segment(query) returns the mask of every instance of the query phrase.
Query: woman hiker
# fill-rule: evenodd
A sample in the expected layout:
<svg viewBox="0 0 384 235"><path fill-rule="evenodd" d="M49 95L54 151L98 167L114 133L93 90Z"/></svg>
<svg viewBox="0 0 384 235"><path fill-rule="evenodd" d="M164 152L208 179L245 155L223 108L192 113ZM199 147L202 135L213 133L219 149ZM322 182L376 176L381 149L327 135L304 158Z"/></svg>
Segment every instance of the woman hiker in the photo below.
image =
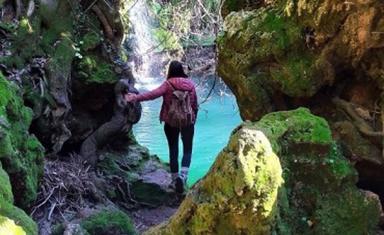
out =
<svg viewBox="0 0 384 235"><path fill-rule="evenodd" d="M169 66L168 70L167 79L157 88L144 94L126 94L125 99L129 102L137 102L153 100L162 96L163 98L163 102L160 113L160 122L164 122L164 131L168 142L170 162L170 167L172 178L172 185L178 193L182 193L187 180L188 172L191 161L192 151L192 147L194 132L194 125L196 120L198 109L197 97L194 84L184 72L182 64L177 61L172 61ZM180 132L183 144L183 155L180 174L179 175L178 152L178 145Z"/></svg>

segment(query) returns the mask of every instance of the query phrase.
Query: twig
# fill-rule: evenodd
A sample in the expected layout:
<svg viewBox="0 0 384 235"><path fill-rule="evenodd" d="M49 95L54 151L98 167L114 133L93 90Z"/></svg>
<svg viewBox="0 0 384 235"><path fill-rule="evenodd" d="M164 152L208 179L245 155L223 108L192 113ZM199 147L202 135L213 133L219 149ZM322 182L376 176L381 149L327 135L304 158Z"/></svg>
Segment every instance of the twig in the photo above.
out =
<svg viewBox="0 0 384 235"><path fill-rule="evenodd" d="M138 0L136 0L129 8L127 11L128 13L138 2Z"/></svg>
<svg viewBox="0 0 384 235"><path fill-rule="evenodd" d="M52 188L49 194L45 200L41 203L35 207L31 213L31 217L37 209L45 204L50 198L53 194L54 192L59 186L56 186Z"/></svg>
<svg viewBox="0 0 384 235"><path fill-rule="evenodd" d="M52 220L51 219L51 216L55 208L57 203L55 202L54 202L49 212L48 217L48 221Z"/></svg>
<svg viewBox="0 0 384 235"><path fill-rule="evenodd" d="M85 14L86 13L96 4L98 0L94 0L87 8L83 13Z"/></svg>

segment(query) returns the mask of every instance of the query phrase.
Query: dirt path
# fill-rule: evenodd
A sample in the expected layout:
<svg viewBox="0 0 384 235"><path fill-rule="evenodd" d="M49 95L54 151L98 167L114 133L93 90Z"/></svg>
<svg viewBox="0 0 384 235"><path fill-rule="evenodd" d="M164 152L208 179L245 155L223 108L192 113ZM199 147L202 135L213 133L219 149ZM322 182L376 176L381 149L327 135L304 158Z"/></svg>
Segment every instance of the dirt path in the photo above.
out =
<svg viewBox="0 0 384 235"><path fill-rule="evenodd" d="M169 218L176 212L177 208L177 207L162 206L157 208L152 209L150 208L146 208L140 209L134 212L132 212L131 217L139 234L141 234L145 231L150 227L157 225L165 221Z"/></svg>

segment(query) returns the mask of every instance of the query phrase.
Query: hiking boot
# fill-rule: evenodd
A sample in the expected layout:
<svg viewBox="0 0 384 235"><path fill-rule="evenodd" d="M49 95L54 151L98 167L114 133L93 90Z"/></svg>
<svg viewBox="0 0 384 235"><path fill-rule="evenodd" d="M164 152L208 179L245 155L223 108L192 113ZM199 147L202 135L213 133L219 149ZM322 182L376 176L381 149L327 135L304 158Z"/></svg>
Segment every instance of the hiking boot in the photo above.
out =
<svg viewBox="0 0 384 235"><path fill-rule="evenodd" d="M176 178L175 183L175 191L180 194L182 194L184 191L184 184L185 184L183 179L180 176Z"/></svg>

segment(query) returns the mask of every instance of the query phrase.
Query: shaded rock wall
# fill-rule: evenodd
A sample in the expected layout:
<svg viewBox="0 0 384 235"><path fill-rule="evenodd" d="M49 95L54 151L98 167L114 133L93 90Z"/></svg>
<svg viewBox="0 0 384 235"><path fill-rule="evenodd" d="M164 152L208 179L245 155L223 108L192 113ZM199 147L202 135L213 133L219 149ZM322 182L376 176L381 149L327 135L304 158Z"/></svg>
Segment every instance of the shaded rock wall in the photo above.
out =
<svg viewBox="0 0 384 235"><path fill-rule="evenodd" d="M30 209L35 203L39 182L43 172L43 156L48 154L56 157L58 154L76 151L82 141L103 123L112 117L112 108L115 97L113 86L121 76L132 79L129 69L121 58L120 47L124 33L124 25L120 15L123 5L122 1L81 1L53 0L21 1L5 0L0 3L0 85L0 220L14 228L12 220L28 234L37 234L37 225L19 207L28 212L37 212L36 208ZM40 195L45 195L55 191L48 187L40 190ZM51 205L49 218L57 207ZM0 233L4 227L1 222ZM44 205L34 205L40 208ZM131 140L128 135L126 141ZM49 210L42 213L48 214Z"/></svg>
<svg viewBox="0 0 384 235"><path fill-rule="evenodd" d="M92 1L80 1L52 0L48 1L40 1L35 6L30 14L23 14L17 17L13 14L17 7L10 1L4 1L4 13L1 22L2 56L0 60L2 70L7 77L20 80L23 85L25 103L34 110L34 115L31 130L36 135L46 148L48 152L55 154L61 151L75 148L91 133L99 126L111 117L111 104L114 98L113 86L120 77L130 77L129 73L123 74L124 62L121 58L120 47L124 33L124 26L120 14L120 10L123 5L120 1L103 1L96 4ZM22 5L22 12L26 11L26 6Z"/></svg>
<svg viewBox="0 0 384 235"><path fill-rule="evenodd" d="M325 120L312 114L306 109L298 109L293 111L271 113L262 118L259 122L253 123L248 122L243 124L234 131L227 146L222 151L207 175L192 188L176 213L168 222L150 230L145 234L341 234L367 234L376 232L381 206L377 198L367 196L355 186L357 179L357 172L341 153L332 139L329 127Z"/></svg>

